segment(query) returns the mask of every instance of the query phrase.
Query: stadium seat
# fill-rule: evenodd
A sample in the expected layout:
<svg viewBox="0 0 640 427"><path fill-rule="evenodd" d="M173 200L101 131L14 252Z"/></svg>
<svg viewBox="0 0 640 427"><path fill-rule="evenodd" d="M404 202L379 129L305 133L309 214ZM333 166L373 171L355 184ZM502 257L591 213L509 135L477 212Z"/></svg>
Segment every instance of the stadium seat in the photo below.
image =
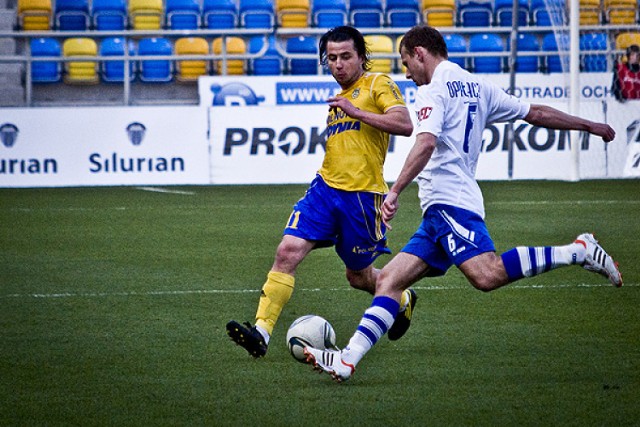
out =
<svg viewBox="0 0 640 427"><path fill-rule="evenodd" d="M276 0L276 15L278 24L280 27L291 28L305 28L309 26L310 2L309 0Z"/></svg>
<svg viewBox="0 0 640 427"><path fill-rule="evenodd" d="M371 65L370 72L391 73L393 70L393 59L389 58L376 58L376 54L393 54L393 42L389 36L383 35L365 35L364 38L371 55Z"/></svg>
<svg viewBox="0 0 640 427"><path fill-rule="evenodd" d="M209 65L207 60L203 59L191 60L178 60L176 63L176 80L184 82L196 81L200 76L209 74ZM175 55L209 55L209 46L207 40L201 37L184 37L176 40L174 47Z"/></svg>
<svg viewBox="0 0 640 427"><path fill-rule="evenodd" d="M567 10L565 0L532 0L530 5L531 15L531 24L536 26L543 27L559 26L564 24L566 22Z"/></svg>
<svg viewBox="0 0 640 427"><path fill-rule="evenodd" d="M543 37L542 46L542 52L561 52L565 54L561 55L546 55L546 71L550 73L561 73L569 70L569 58L566 54L569 50L570 43L568 34L554 33L548 33Z"/></svg>
<svg viewBox="0 0 640 427"><path fill-rule="evenodd" d="M475 1L461 0L458 7L458 21L461 26L466 27L487 27L492 24L493 14L493 6L491 0L477 0Z"/></svg>
<svg viewBox="0 0 640 427"><path fill-rule="evenodd" d="M124 74L125 68L125 61L101 61L100 73L102 81L112 83L110 82L119 83L124 82L125 78ZM125 39L118 37L109 37L102 40L100 44L100 56L114 56L121 57L125 55ZM129 81L133 81L135 78L135 73L134 62L132 59L129 63ZM128 55L132 57L135 53L133 42L129 41L128 45Z"/></svg>
<svg viewBox="0 0 640 427"><path fill-rule="evenodd" d="M55 13L54 11L55 28L60 31L86 31L89 27L90 23L89 4L87 0L55 0Z"/></svg>
<svg viewBox="0 0 640 427"><path fill-rule="evenodd" d="M153 60L140 60L139 72L140 80L144 82L155 83L169 82L173 80L173 68L169 59L157 59ZM172 55L172 47L171 43L168 39L161 37L142 38L138 45L138 56L168 55Z"/></svg>
<svg viewBox="0 0 640 427"><path fill-rule="evenodd" d="M399 73L405 74L406 72L406 67L402 64L402 60L399 56L398 58L394 60L394 64L395 68L394 72ZM398 53L399 55L399 50L401 42L403 38L403 36L398 36L395 41L394 44L394 52Z"/></svg>
<svg viewBox="0 0 640 427"><path fill-rule="evenodd" d="M235 0L204 0L202 9L203 23L203 28L212 29L232 29L237 27L239 22L237 5Z"/></svg>
<svg viewBox="0 0 640 427"><path fill-rule="evenodd" d="M240 26L249 29L272 29L275 25L275 14L274 5L272 0L240 0L239 8Z"/></svg>
<svg viewBox="0 0 640 427"><path fill-rule="evenodd" d="M606 52L608 51L608 38L606 33L602 32L603 33L590 33L582 34L579 41L580 45L580 51L601 51L604 53L588 53L581 55L581 66L583 72L606 72L609 68L607 62Z"/></svg>
<svg viewBox="0 0 640 427"><path fill-rule="evenodd" d="M163 14L163 0L129 0L129 19L131 27L135 30L158 30L162 28Z"/></svg>
<svg viewBox="0 0 640 427"><path fill-rule="evenodd" d="M97 63L95 59L98 53L97 43L93 39L85 37L77 37L67 39L63 42L62 51L65 58L77 56L89 57L94 58L94 61L71 61L65 62L64 82L68 84L94 84L99 82L99 76L97 70Z"/></svg>
<svg viewBox="0 0 640 427"><path fill-rule="evenodd" d="M312 75L318 73L318 66L319 62L317 56L318 52L317 41L315 37L305 36L300 36L287 39L286 46L286 52L293 54L313 54L316 56L312 59L298 58L288 58L288 65L289 73L293 75Z"/></svg>
<svg viewBox="0 0 640 427"><path fill-rule="evenodd" d="M212 52L217 55L223 54L223 47L226 49L226 55L241 55L246 53L246 44L243 38L239 37L227 37L223 46L222 36L212 41ZM241 75L245 74L245 61L242 59L226 59L226 71L225 68L225 61L219 59L214 62L216 73L223 75Z"/></svg>
<svg viewBox="0 0 640 427"><path fill-rule="evenodd" d="M420 0L386 0L386 6L385 10L386 18L386 22L389 27L396 28L409 28L415 26L421 22Z"/></svg>
<svg viewBox="0 0 640 427"><path fill-rule="evenodd" d="M167 29L178 30L194 30L199 28L201 20L200 4L198 0L165 0L165 8L166 12L165 19L165 24Z"/></svg>
<svg viewBox="0 0 640 427"><path fill-rule="evenodd" d="M422 4L423 18L425 24L434 27L446 27L455 26L456 22L456 5L455 0L423 0Z"/></svg>
<svg viewBox="0 0 640 427"><path fill-rule="evenodd" d="M495 0L494 7L494 21L497 26L512 26L513 4L513 0ZM528 25L529 21L529 0L518 0L518 26L522 27Z"/></svg>
<svg viewBox="0 0 640 427"><path fill-rule="evenodd" d="M33 83L52 83L59 82L61 77L61 65L59 61L33 61L31 67L31 74ZM32 57L61 57L61 52L60 44L56 39L50 38L35 38L30 40L30 49Z"/></svg>
<svg viewBox="0 0 640 427"><path fill-rule="evenodd" d="M268 44L265 51L260 56L249 60L249 70L251 75L281 75L283 68L283 60L276 47L277 42L275 36L271 35L272 36L256 36L251 38L249 42L249 53L256 54L263 50L265 42Z"/></svg>
<svg viewBox="0 0 640 427"><path fill-rule="evenodd" d="M638 22L640 5L638 4L638 0L604 0L604 10L607 23L614 25L632 25Z"/></svg>
<svg viewBox="0 0 640 427"><path fill-rule="evenodd" d="M119 31L127 29L127 15L126 0L92 0L92 16L93 26L96 30L103 31Z"/></svg>
<svg viewBox="0 0 640 427"><path fill-rule="evenodd" d="M454 53L467 53L467 42L465 37L460 34L448 33L443 35L449 54ZM463 68L465 68L465 57L451 57L450 55L449 60L457 64Z"/></svg>
<svg viewBox="0 0 640 427"><path fill-rule="evenodd" d="M51 29L52 13L52 5L51 0L18 0L17 7L17 15L19 28L24 31L47 31Z"/></svg>
<svg viewBox="0 0 640 427"><path fill-rule="evenodd" d="M616 50L625 50L630 46L634 44L640 46L640 31L636 32L626 32L618 34L615 39L615 46Z"/></svg>
<svg viewBox="0 0 640 427"><path fill-rule="evenodd" d="M358 28L381 28L384 24L384 13L382 0L351 0L349 3L349 20L350 24Z"/></svg>
<svg viewBox="0 0 640 427"><path fill-rule="evenodd" d="M517 52L540 52L540 44L536 35L529 33L518 33L517 44ZM523 73L533 73L539 71L539 56L527 56L518 54L516 61L516 72ZM507 39L507 49L509 52L511 45L511 40L509 36ZM506 62L508 65L508 60Z"/></svg>
<svg viewBox="0 0 640 427"><path fill-rule="evenodd" d="M581 26L598 25L602 23L602 15L601 0L579 0L579 21Z"/></svg>
<svg viewBox="0 0 640 427"><path fill-rule="evenodd" d="M346 25L348 21L347 6L345 0L313 0L312 5L312 26L319 28L333 28L337 26Z"/></svg>
<svg viewBox="0 0 640 427"><path fill-rule="evenodd" d="M503 39L499 35L492 33L481 33L472 35L469 40L469 52L477 52L481 53L486 52L505 52ZM502 63L503 63L503 56L477 56L472 58L473 71L477 73L499 73L503 71Z"/></svg>

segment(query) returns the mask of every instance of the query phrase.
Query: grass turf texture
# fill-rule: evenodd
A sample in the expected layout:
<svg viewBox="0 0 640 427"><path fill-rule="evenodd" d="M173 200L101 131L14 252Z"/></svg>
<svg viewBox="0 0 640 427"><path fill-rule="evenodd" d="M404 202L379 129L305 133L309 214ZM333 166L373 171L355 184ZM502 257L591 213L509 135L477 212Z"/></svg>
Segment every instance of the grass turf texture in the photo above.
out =
<svg viewBox="0 0 640 427"><path fill-rule="evenodd" d="M313 312L328 318L335 328L340 346L346 344L371 296L348 288L341 263L331 248L313 252L300 267L295 291L277 326L267 357L255 361L226 337L224 326L229 319L253 321L258 295L292 204L304 193L305 186L170 187L188 194L156 193L133 188L2 189L0 197L0 425L487 425L637 426L640 419L640 266L640 180L578 182L484 182L488 225L500 253L516 245L565 244L583 231L593 231L621 264L626 286L616 290L603 278L575 267L556 270L488 294L474 290L454 268L443 278L419 281L416 288L420 298L412 327L404 339L393 343L384 338L359 366L351 381L338 386L326 375L319 376L289 355L284 340L288 325L299 316ZM419 225L415 184L401 196L401 209L388 238L395 254ZM376 264L380 267L391 258L383 256Z"/></svg>

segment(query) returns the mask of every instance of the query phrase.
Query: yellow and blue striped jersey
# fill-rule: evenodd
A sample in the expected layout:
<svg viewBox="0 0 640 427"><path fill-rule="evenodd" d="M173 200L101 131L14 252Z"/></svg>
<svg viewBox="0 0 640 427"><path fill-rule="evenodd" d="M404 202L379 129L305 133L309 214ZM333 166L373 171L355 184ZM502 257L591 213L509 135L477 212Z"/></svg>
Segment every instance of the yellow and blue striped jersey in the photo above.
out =
<svg viewBox="0 0 640 427"><path fill-rule="evenodd" d="M322 166L318 172L330 187L347 191L363 191L385 193L389 190L383 176L383 167L389 144L389 134L350 117L340 109L331 108L327 118L327 134L326 151ZM338 96L345 97L359 109L381 114L396 106L405 106L405 102L395 82L388 75L376 73L365 73L353 86L341 92Z"/></svg>

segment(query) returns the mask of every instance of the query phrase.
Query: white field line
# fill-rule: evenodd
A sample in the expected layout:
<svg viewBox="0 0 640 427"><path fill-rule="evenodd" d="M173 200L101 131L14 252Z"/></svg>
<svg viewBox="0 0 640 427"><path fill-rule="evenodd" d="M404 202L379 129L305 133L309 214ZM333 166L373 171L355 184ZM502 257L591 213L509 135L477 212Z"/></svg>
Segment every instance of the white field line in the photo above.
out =
<svg viewBox="0 0 640 427"><path fill-rule="evenodd" d="M114 292L73 292L51 293L32 293L0 295L0 299L21 299L25 298L40 299L75 298L129 297L134 296L173 296L196 295L234 294L253 293L257 293L261 290L258 288L254 289L215 289L150 291L142 292L132 291ZM613 287L608 284L588 284L583 283L579 284L537 285L526 285L514 284L501 289L501 291L517 290L560 289L600 288ZM443 285L428 285L426 286L414 286L413 289L420 291L456 291L472 289L470 285L461 286ZM314 288L299 288L298 290L304 292L322 292L353 291L346 283L344 287L328 289ZM624 284L623 288L630 288L640 287L640 283L633 283L629 284Z"/></svg>
<svg viewBox="0 0 640 427"><path fill-rule="evenodd" d="M159 187L136 187L136 189L144 191L153 192L172 194L187 195L195 195L196 193L192 191L188 191L176 190Z"/></svg>
<svg viewBox="0 0 640 427"><path fill-rule="evenodd" d="M640 200L573 200L555 201L544 200L540 201L506 201L486 202L485 206L523 206L546 205L632 205L630 206L640 205ZM10 207L5 210L19 212L56 211L62 212L67 211L94 211L115 210L122 211L130 209L158 209L155 207L137 206L133 207L127 207L118 206L109 208L99 207L63 207L59 208L55 207L22 208ZM145 191L189 195L196 195L196 192L165 189L154 187L138 187L138 189ZM232 205L216 205L216 208L224 209L231 207L236 208L251 207L251 205L241 204L234 204Z"/></svg>

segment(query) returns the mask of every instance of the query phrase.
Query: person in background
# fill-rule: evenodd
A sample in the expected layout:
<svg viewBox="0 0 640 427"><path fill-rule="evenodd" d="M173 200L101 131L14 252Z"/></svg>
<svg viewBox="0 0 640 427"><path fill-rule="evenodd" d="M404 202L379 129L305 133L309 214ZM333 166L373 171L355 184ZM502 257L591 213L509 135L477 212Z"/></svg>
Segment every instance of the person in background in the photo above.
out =
<svg viewBox="0 0 640 427"><path fill-rule="evenodd" d="M626 62L621 60L616 62L614 66L612 89L612 93L617 100L623 102L627 100L633 100L640 99L640 47L637 45L631 45L626 50Z"/></svg>

